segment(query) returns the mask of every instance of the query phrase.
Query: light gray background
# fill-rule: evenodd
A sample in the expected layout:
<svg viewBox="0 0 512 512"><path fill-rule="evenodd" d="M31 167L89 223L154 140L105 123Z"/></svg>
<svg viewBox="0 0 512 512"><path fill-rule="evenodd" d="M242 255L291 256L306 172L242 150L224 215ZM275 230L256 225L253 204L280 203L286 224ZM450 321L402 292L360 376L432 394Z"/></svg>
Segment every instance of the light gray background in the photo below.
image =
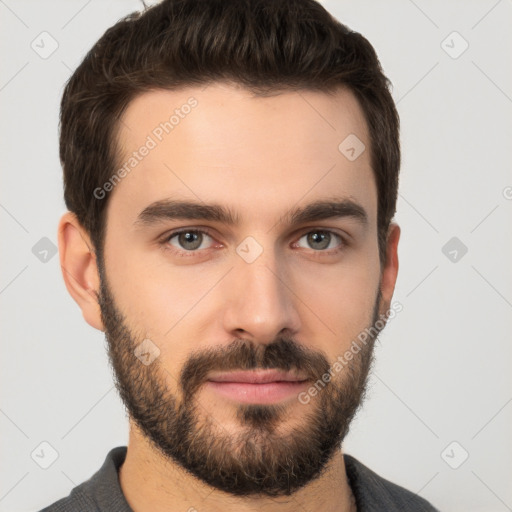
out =
<svg viewBox="0 0 512 512"><path fill-rule="evenodd" d="M451 1L398 0L390 1L331 1L322 2L340 20L367 37L377 50L386 73L391 78L402 124L403 163L397 217L402 229L399 276L395 296L404 308L383 332L377 351L377 364L369 385L369 397L353 424L344 448L378 473L424 496L443 511L512 511L512 407L511 346L512 177L511 172L512 114L512 4L511 0ZM58 150L58 107L64 83L99 36L121 16L141 7L139 1L26 1L0 0L1 46L0 106L2 183L0 201L3 251L0 272L0 299L2 315L2 341L0 415L1 436L0 511L35 511L63 496L97 470L112 447L127 443L127 419L113 385L102 334L89 327L63 285L57 256L32 249L44 236L56 245L56 227L64 208ZM469 251L453 263L441 250L455 236ZM52 451L39 445L46 440L59 454L49 469L42 469L31 457L32 451L50 457ZM39 52L50 51L52 40L41 33L46 30L60 46L44 60L30 45L34 40ZM470 456L456 470L451 467L460 464L466 451ZM470 47L456 58L465 41Z"/></svg>

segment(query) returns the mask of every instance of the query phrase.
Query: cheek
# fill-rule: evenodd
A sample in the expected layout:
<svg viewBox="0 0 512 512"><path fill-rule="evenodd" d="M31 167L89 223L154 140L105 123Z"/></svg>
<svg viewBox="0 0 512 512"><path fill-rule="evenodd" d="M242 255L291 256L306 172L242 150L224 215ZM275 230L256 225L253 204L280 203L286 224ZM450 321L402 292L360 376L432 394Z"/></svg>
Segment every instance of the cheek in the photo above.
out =
<svg viewBox="0 0 512 512"><path fill-rule="evenodd" d="M116 303L126 318L126 322L137 336L151 339L159 347L161 360L168 372L176 379L179 375L179 371L200 337L196 325L200 324L206 313L204 308L209 306L208 293L220 279L225 269L215 267L198 267L193 265L178 267L171 265L163 255L156 256L154 247L151 253L139 252L125 248L125 257L120 257L123 251L118 249L118 255L114 250L109 253L110 261L121 261L118 266L110 264L106 269L112 289L115 290ZM174 379L169 379L169 386L175 385Z"/></svg>
<svg viewBox="0 0 512 512"><path fill-rule="evenodd" d="M171 264L165 257L163 251L155 247L137 250L132 247L111 243L107 265L107 273L111 286L115 290L117 303L129 321L131 325L147 330L159 336L163 335L184 317L187 313L206 291L209 280L208 273L201 272L191 266L176 267Z"/></svg>
<svg viewBox="0 0 512 512"><path fill-rule="evenodd" d="M363 330L371 324L379 283L379 272L378 259L374 261L374 257L366 258L359 252L353 259L349 259L337 266L326 268L319 272L302 277L298 288L300 297L307 297L304 301L307 307L304 311L309 318L310 314L308 307L316 315L311 317L309 336L318 341L318 347L324 350L331 359L335 359L339 354L344 352Z"/></svg>

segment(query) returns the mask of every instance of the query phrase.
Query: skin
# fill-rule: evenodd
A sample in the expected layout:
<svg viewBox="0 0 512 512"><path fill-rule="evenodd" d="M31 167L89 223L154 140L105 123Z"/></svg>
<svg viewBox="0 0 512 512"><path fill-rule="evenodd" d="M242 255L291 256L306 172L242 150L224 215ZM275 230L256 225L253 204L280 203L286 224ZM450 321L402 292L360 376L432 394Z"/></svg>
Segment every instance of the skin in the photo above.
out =
<svg viewBox="0 0 512 512"><path fill-rule="evenodd" d="M400 233L398 225L390 224L385 261L379 263L377 235L377 191L370 161L368 129L361 109L353 93L342 88L332 96L314 91L286 92L262 99L233 84L215 83L206 87L190 87L177 91L151 91L134 99L123 114L119 140L124 160L142 145L155 128L192 95L199 103L114 189L109 200L104 254L106 274L117 305L134 331L156 343L160 350L159 362L167 369L165 385L179 397L177 378L191 351L226 345L240 335L258 344L268 344L284 331L291 334L296 342L324 354L331 363L349 348L353 339L370 323L377 290L382 293L378 311L383 315L390 307L398 271L397 249ZM135 512L174 510L245 511L296 511L298 502L307 511L354 511L341 450L331 459L322 475L288 497L237 497L218 491L189 475L155 449L132 420L126 461L120 471L120 483L127 500ZM97 296L100 286L97 262L89 236L71 212L65 213L59 224L60 260L67 289L81 308L85 322L104 332ZM171 220L144 227L135 224L138 214L152 202L172 197L225 205L241 216L239 226L228 226L215 221ZM366 227L351 218L327 219L293 227L279 221L290 209L333 196L350 198L365 209L369 218ZM204 388L195 396L203 414L211 416L233 435L240 429L232 402ZM163 247L162 236L181 228L210 228L212 234L192 256L182 257ZM350 242L338 253L327 254L308 245L306 234L315 229L335 231ZM278 427L285 434L305 420L308 408L294 399L286 401L287 414ZM352 132L367 148L353 163L340 153L337 146ZM262 254L250 265L237 254L236 247L250 235L264 248ZM341 241L334 236L329 249L337 247ZM177 236L169 247L179 251Z"/></svg>

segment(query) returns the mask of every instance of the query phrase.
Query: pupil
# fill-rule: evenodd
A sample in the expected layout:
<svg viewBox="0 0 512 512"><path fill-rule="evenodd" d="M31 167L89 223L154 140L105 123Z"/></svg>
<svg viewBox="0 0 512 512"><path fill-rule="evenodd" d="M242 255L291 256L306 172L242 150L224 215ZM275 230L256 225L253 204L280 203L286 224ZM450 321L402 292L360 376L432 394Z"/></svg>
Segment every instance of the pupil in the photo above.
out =
<svg viewBox="0 0 512 512"><path fill-rule="evenodd" d="M183 238L183 243L182 245L186 248L191 249L195 249L201 245L197 243L198 237L198 233L192 232L185 232L181 234ZM187 246L187 244L192 244L192 246Z"/></svg>
<svg viewBox="0 0 512 512"><path fill-rule="evenodd" d="M320 232L314 232L314 233L310 235L310 241L314 243L320 243L320 248L326 248L329 244L328 233ZM321 243L324 242L323 244Z"/></svg>

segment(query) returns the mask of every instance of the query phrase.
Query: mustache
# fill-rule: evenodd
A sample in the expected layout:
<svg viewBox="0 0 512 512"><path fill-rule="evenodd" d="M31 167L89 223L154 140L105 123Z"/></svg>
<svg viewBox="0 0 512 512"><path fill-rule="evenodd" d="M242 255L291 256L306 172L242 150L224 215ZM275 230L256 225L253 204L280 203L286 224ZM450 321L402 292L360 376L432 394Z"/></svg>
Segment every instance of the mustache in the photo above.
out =
<svg viewBox="0 0 512 512"><path fill-rule="evenodd" d="M225 347L217 347L193 353L184 365L180 374L180 384L183 391L185 400L190 399L200 386L206 381L208 374L214 371L250 370L261 369L274 369L282 371L296 371L302 373L310 380L316 381L329 371L329 363L326 356L321 352L309 349L289 339L280 338L269 344L261 345L246 339L237 339Z"/></svg>

